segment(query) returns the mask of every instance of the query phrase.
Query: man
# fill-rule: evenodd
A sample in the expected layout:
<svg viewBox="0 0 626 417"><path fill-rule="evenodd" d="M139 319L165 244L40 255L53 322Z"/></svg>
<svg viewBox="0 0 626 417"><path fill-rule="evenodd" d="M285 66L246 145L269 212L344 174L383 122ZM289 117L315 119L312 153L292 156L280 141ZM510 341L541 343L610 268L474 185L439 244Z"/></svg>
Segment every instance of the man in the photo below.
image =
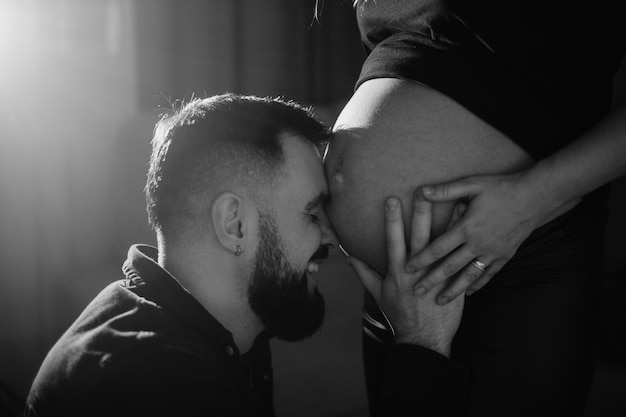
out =
<svg viewBox="0 0 626 417"><path fill-rule="evenodd" d="M175 114L160 120L155 130L146 191L149 219L157 235L158 249L143 245L132 246L123 268L125 278L108 286L92 302L49 352L34 382L28 400L26 415L39 416L115 416L194 415L273 416L271 362L268 339L274 337L296 342L314 333L323 322L324 302L313 277L330 248L339 244L323 210L329 193L317 147L329 140L329 131L297 104L276 99L227 94L190 102ZM466 379L465 370L445 358L460 318L460 305L438 306L433 301L416 303L405 269L403 222L398 207L386 211L389 229L390 275L382 281L357 258L350 262L383 307L397 331L396 348L390 356L381 413L390 415L404 410L444 413L457 408L448 401L458 399ZM427 203L419 200L414 211L414 230L411 249L420 249L430 223Z"/></svg>

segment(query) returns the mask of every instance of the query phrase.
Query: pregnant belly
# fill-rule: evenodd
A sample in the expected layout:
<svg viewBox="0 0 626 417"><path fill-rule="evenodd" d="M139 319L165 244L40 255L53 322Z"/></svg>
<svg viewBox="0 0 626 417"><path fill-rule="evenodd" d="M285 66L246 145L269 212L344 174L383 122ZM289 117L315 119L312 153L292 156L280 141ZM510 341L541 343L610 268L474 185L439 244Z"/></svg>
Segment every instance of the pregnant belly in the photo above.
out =
<svg viewBox="0 0 626 417"><path fill-rule="evenodd" d="M533 163L531 157L511 140L446 96L417 83L394 79L375 79L363 83L348 102L338 118L334 127L335 135L328 148L325 160L325 166L331 197L327 212L344 249L350 254L359 257L380 272L386 272L386 263L383 214L383 204L386 197L397 196L402 200L406 229L409 225L412 195L417 186L453 180L472 175L515 172ZM433 206L433 236L441 233L447 226L454 203L443 203Z"/></svg>

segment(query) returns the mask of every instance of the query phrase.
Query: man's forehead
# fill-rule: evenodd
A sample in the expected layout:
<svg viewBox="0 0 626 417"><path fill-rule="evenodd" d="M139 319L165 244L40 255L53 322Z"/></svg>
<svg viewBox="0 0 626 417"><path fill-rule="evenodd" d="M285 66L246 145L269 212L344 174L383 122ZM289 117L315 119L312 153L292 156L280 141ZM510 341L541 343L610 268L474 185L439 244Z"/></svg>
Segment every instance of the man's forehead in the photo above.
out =
<svg viewBox="0 0 626 417"><path fill-rule="evenodd" d="M321 157L314 143L298 135L291 135L297 137L286 137L283 141L283 147L286 159L285 163L287 183L285 184L287 188L286 192L292 193L292 197L299 196L298 200L308 205L309 203L324 204L328 198L328 187Z"/></svg>
<svg viewBox="0 0 626 417"><path fill-rule="evenodd" d="M283 150L285 154L287 165L304 168L312 171L316 171L321 168L323 172L323 164L320 149L316 144L299 135L294 135L291 137L283 139Z"/></svg>
<svg viewBox="0 0 626 417"><path fill-rule="evenodd" d="M320 159L326 145L321 143L317 144L300 134L296 134L288 132L283 132L281 135L283 149L287 154L289 151L307 154L313 153Z"/></svg>

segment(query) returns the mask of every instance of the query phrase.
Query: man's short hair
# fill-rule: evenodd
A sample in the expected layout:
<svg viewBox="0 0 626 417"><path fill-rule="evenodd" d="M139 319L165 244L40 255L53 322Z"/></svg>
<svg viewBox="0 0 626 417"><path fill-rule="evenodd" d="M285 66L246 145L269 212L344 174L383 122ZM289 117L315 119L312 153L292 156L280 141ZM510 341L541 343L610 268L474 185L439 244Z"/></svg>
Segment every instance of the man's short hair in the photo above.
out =
<svg viewBox="0 0 626 417"><path fill-rule="evenodd" d="M294 102L276 98L226 94L202 99L194 99L169 115L164 115L155 127L146 188L147 210L150 224L155 230L164 231L170 227L180 227L182 221L207 212L207 205L212 201L211 197L225 191L244 190L253 194L265 191L280 178L284 161L284 156L281 139L284 134L300 135L320 147L330 139L330 130L315 119L310 110Z"/></svg>

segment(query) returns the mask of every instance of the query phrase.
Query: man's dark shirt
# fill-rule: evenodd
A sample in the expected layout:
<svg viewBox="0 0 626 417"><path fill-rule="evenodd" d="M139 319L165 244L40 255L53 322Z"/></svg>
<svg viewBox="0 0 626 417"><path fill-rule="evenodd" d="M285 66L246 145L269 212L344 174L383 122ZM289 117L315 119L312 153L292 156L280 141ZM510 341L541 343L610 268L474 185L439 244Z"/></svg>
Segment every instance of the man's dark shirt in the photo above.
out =
<svg viewBox="0 0 626 417"><path fill-rule="evenodd" d="M123 268L126 279L112 283L96 297L50 351L37 376L29 395L26 415L53 416L105 416L206 415L273 416L271 358L267 337L260 336L250 351L244 355L240 354L230 332L226 329L166 271L156 263L157 251L150 246L132 246Z"/></svg>
<svg viewBox="0 0 626 417"><path fill-rule="evenodd" d="M126 279L112 283L94 299L54 346L44 361L29 394L25 416L167 416L190 415L221 416L273 416L271 359L267 335L260 334L251 350L244 355L240 354L230 332L225 328L165 270L158 265L156 248L143 245L132 246L123 268ZM388 359L378 415L454 416L461 410L468 377L466 369L433 351L413 345L394 345Z"/></svg>

